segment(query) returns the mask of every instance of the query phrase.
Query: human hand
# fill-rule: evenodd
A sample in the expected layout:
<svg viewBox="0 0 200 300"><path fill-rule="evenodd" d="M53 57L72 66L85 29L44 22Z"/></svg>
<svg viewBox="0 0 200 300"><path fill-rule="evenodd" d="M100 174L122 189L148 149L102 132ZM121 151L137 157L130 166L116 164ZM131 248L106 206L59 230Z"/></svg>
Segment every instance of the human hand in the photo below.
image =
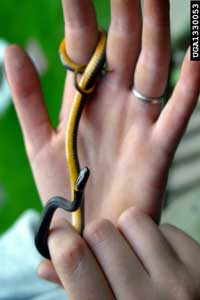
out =
<svg viewBox="0 0 200 300"><path fill-rule="evenodd" d="M115 222L121 213L132 205L138 207L158 221L161 205L161 197L165 189L168 171L175 151L196 103L199 92L200 66L198 62L190 62L188 51L183 64L181 75L173 94L159 117L160 109L159 105L147 104L136 99L131 90L133 83L140 92L151 97L158 97L163 94L166 85L170 55L169 5L168 1L152 0L144 1L144 11L143 30L141 16L140 1L121 1L111 0L111 22L108 33L107 52L107 65L112 71L98 82L95 93L89 99L82 117L79 132L79 145L80 161L82 166L87 165L91 170L91 176L86 193L85 202L86 224L97 218L105 217ZM28 155L35 179L43 204L51 197L57 195L69 198L69 186L66 171L64 144L65 127L75 92L73 81L73 75L69 72L67 76L59 124L56 130L52 128L48 115L43 103L43 98L37 74L33 66L23 51L18 46L10 46L7 51L5 57L5 67L16 109L21 123ZM63 0L63 8L65 19L65 31L68 55L78 64L87 63L97 43L98 38L96 17L92 5L92 1L86 0L77 1Z"/></svg>
<svg viewBox="0 0 200 300"><path fill-rule="evenodd" d="M96 221L86 226L84 233L84 239L78 235L71 225L67 224L66 220L61 219L58 227L53 230L49 237L49 246L53 265L58 273L56 274L52 266L51 272L45 273L44 265L39 270L40 275L63 285L68 294L70 299L118 299L169 300L167 299L178 300L188 299L193 300L199 299L200 295L200 245L198 244L182 231L170 225L164 224L158 227L151 218L136 208L130 208L121 215L118 221L119 232L116 228L110 221L106 220Z"/></svg>

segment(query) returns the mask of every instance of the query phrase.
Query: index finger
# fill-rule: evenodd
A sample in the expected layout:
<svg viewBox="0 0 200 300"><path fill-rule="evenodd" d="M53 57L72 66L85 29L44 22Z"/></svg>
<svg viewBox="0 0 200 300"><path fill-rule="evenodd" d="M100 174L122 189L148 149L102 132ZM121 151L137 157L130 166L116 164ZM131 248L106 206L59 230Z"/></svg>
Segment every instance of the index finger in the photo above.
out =
<svg viewBox="0 0 200 300"><path fill-rule="evenodd" d="M72 60L78 64L86 64L91 56L95 48L98 41L98 29L95 12L93 5L91 0L62 0L63 11L64 15L65 27L65 35L67 43L66 49L68 54Z"/></svg>
<svg viewBox="0 0 200 300"><path fill-rule="evenodd" d="M71 298L69 299L79 299L86 300L90 298L98 300L107 299L114 300L110 287L94 256L83 239L69 223L64 219L61 218L57 220L56 226L51 231L49 235L49 247L53 264L60 279L66 291Z"/></svg>
<svg viewBox="0 0 200 300"><path fill-rule="evenodd" d="M65 24L65 39L66 51L68 55L72 61L79 65L86 64L88 63L95 49L98 42L98 28L97 24L95 11L91 0L62 0L63 11ZM63 102L60 113L60 120L65 119L68 114L69 110L69 99L72 95L70 89L66 88L64 92ZM72 78L67 78L67 86L72 86L73 82ZM71 79L71 82L68 80Z"/></svg>

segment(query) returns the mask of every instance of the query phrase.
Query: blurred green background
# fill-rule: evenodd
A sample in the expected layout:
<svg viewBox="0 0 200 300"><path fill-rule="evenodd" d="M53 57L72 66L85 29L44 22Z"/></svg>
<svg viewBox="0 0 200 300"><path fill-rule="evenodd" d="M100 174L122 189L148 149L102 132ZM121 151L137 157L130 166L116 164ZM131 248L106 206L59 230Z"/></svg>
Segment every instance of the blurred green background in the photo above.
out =
<svg viewBox="0 0 200 300"><path fill-rule="evenodd" d="M41 78L42 85L48 110L54 126L57 124L57 118L61 102L65 72L60 63L58 53L58 46L60 41L63 36L63 19L61 5L60 1L35 0L34 1L0 0L0 39L2 38L9 42L18 44L25 48L30 40L33 39L38 42L44 53L48 62L48 70ZM0 232L4 231L26 208L33 208L40 211L41 207L25 152L21 132L14 108L12 104L7 111L0 117ZM94 3L97 9L98 19L101 26L107 28L109 21L109 1L96 0Z"/></svg>
<svg viewBox="0 0 200 300"><path fill-rule="evenodd" d="M65 72L61 66L58 55L58 46L60 41L63 36L63 19L61 5L60 1L37 0L33 1L21 0L20 2L16 0L0 0L0 39L4 39L9 43L16 43L26 48L30 40L35 40L41 48L45 56L48 63L47 71L41 76L41 80L48 110L54 126L56 126L58 114L61 102ZM40 211L41 207L39 199L25 152L21 131L19 125L14 108L11 104L8 109L0 117L0 233L7 229L18 216L27 208L33 208ZM172 10L172 35L173 53L175 58L172 62L168 92L170 92L178 77L180 69L180 62L183 56L183 51L188 43L188 38L189 30L188 23L189 10L185 11L183 7L188 2L184 0L180 0L176 2L171 2ZM107 28L109 23L109 0L94 0L99 23L102 27ZM182 14L178 11L177 6L184 10Z"/></svg>

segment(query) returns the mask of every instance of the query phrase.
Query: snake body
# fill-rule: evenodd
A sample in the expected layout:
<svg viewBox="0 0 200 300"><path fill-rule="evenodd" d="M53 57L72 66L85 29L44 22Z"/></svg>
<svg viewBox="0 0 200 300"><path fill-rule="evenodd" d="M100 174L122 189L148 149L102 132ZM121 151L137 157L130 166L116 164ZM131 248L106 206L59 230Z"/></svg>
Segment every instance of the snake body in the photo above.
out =
<svg viewBox="0 0 200 300"><path fill-rule="evenodd" d="M57 208L61 208L72 213L72 224L79 233L82 233L84 225L84 204L83 206L84 191L90 173L87 167L81 169L78 156L77 145L77 139L79 122L87 99L87 95L93 92L95 80L102 69L104 65L105 61L106 35L104 31L99 31L99 39L98 44L89 62L86 66L81 65L81 66L76 65L68 56L65 50L66 45L65 41L62 41L60 47L60 54L61 60L64 66L75 73L75 86L77 90L72 105L66 129L65 144L67 164L70 180L72 201L63 198L58 196L53 197L49 200L44 208L35 237L35 245L39 252L46 258L50 259L50 254L48 248L48 235L51 222L54 213ZM80 83L77 82L77 73L82 73Z"/></svg>

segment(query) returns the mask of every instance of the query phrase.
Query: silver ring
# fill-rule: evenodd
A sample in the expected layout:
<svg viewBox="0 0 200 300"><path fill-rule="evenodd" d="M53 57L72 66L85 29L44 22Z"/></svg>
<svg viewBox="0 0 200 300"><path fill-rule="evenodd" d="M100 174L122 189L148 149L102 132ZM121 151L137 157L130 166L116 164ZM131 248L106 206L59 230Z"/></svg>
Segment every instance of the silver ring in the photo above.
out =
<svg viewBox="0 0 200 300"><path fill-rule="evenodd" d="M143 95L138 91L136 90L134 86L133 87L132 91L135 97L140 100L147 103L158 104L162 104L164 99L164 95L163 95L159 97L148 97L144 95Z"/></svg>

